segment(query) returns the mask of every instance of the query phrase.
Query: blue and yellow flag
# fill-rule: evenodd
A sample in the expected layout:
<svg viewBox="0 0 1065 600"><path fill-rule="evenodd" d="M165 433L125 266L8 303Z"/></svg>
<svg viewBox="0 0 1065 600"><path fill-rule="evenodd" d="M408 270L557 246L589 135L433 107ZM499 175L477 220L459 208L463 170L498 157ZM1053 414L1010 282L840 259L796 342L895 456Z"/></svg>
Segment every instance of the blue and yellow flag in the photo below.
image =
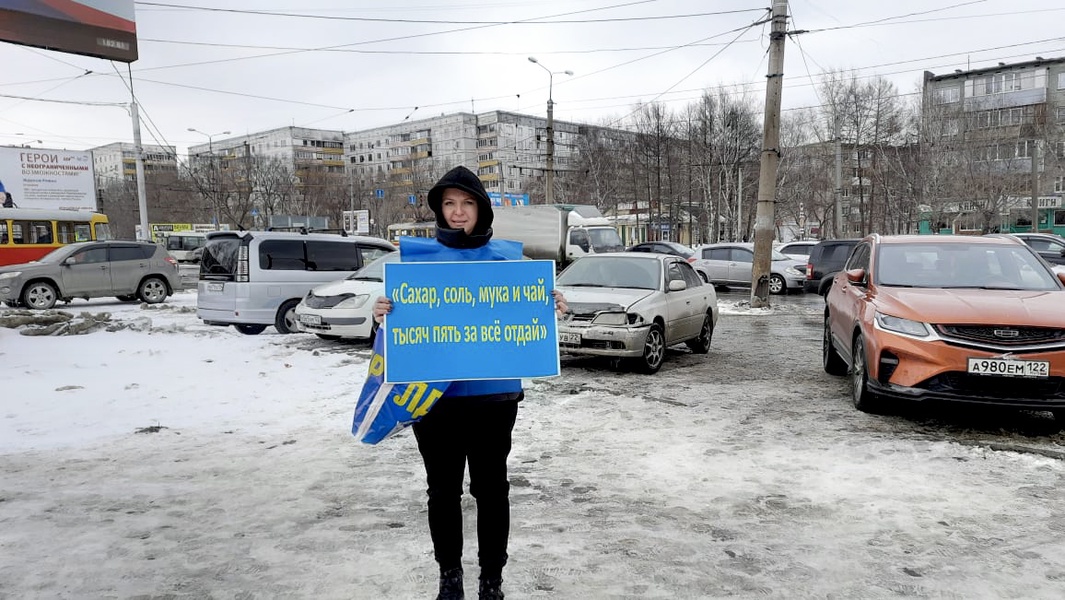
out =
<svg viewBox="0 0 1065 600"><path fill-rule="evenodd" d="M369 444L376 444L423 417L437 400L442 396L451 382L423 382L390 384L384 382L385 360L383 351L385 332L383 327L375 337L367 378L356 404L352 433L358 441Z"/></svg>

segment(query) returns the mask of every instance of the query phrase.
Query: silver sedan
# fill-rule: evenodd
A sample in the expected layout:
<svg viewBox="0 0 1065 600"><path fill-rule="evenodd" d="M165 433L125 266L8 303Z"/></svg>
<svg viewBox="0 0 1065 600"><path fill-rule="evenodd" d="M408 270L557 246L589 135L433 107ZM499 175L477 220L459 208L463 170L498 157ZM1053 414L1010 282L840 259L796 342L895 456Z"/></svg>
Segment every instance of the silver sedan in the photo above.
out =
<svg viewBox="0 0 1065 600"><path fill-rule="evenodd" d="M574 262L556 278L556 287L565 295L570 312L559 326L560 350L565 353L615 357L629 360L638 371L654 373L660 369L668 346L684 343L696 354L708 353L719 314L714 286L705 284L686 259L671 255L626 252L589 255Z"/></svg>

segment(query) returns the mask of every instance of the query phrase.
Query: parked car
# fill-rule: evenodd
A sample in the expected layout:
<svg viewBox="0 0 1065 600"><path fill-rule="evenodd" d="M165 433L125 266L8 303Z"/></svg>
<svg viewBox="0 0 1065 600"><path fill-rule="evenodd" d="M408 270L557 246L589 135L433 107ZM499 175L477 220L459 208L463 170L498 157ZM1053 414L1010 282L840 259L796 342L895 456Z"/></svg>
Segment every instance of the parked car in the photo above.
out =
<svg viewBox="0 0 1065 600"><path fill-rule="evenodd" d="M222 326L233 325L238 331L250 335L259 334L272 324L279 333L287 334L296 330L295 308L312 288L350 275L383 254L397 251L395 246L382 238L323 233L268 231L209 232L200 262L197 303L197 315L205 324Z"/></svg>
<svg viewBox="0 0 1065 600"><path fill-rule="evenodd" d="M559 342L561 352L626 359L640 372L655 373L661 368L667 347L683 343L695 354L708 353L719 314L714 288L704 283L685 259L667 254L622 252L584 256L568 266L556 279L556 287L564 293L571 315L559 324Z"/></svg>
<svg viewBox="0 0 1065 600"><path fill-rule="evenodd" d="M775 249L781 253L795 260L799 260L805 265L808 260L809 255L812 249L818 242L817 240L794 240L779 245Z"/></svg>
<svg viewBox="0 0 1065 600"><path fill-rule="evenodd" d="M754 245L750 243L735 242L703 245L696 249L696 259L693 266L705 280L716 286L728 287L732 286L751 287L754 257ZM802 291L805 275L800 269L802 262L788 257L772 249L770 268L769 290L771 294L785 294L791 291Z"/></svg>
<svg viewBox="0 0 1065 600"><path fill-rule="evenodd" d="M0 299L9 306L19 306L32 309L50 309L59 301L68 302L74 298L90 298L114 296L123 301L161 302L181 287L178 264L162 246L149 242L123 241L95 241L69 244L56 249L34 262L0 267Z"/></svg>
<svg viewBox="0 0 1065 600"><path fill-rule="evenodd" d="M850 376L852 402L861 411L877 411L889 401L941 401L1053 411L1059 419L1065 418L1065 319L1060 308L1065 302L1065 275L1057 274L1026 245L1008 237L966 236L872 236L862 239L827 293L823 332L823 368L829 374Z"/></svg>
<svg viewBox="0 0 1065 600"><path fill-rule="evenodd" d="M1052 264L1065 264L1065 238L1055 234L1039 233L1014 233L1009 235L1015 236L1031 247L1043 258L1048 262Z"/></svg>
<svg viewBox="0 0 1065 600"><path fill-rule="evenodd" d="M807 292L815 292L824 296L832 283L834 275L842 269L854 247L858 244L859 239L834 239L818 241L811 250L806 267L806 277L803 288Z"/></svg>
<svg viewBox="0 0 1065 600"><path fill-rule="evenodd" d="M630 252L645 252L667 254L681 257L687 259L691 262L695 253L693 249L680 243L669 241L652 241L635 244L626 250Z"/></svg>
<svg viewBox="0 0 1065 600"><path fill-rule="evenodd" d="M298 331L313 333L324 339L372 339L376 333L377 325L373 318L372 309L375 299L384 294L384 263L400 261L400 252L391 252L383 255L346 278L318 286L310 290L295 309L295 321Z"/></svg>

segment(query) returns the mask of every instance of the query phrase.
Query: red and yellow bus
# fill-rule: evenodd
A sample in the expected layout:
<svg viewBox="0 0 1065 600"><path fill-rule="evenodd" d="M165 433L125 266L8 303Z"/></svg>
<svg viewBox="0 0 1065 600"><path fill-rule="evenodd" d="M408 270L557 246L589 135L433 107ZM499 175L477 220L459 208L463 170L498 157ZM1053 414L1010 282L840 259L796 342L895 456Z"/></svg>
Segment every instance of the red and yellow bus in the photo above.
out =
<svg viewBox="0 0 1065 600"><path fill-rule="evenodd" d="M62 245L77 242L111 239L107 216L101 213L82 210L62 210L11 208L0 208L0 266L24 263L38 259Z"/></svg>

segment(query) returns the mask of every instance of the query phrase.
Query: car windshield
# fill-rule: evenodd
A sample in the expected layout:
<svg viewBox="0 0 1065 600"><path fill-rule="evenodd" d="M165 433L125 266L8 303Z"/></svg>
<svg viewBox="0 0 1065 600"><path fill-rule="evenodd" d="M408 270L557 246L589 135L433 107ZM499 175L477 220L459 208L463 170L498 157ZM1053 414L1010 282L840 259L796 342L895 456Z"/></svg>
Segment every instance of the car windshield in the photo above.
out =
<svg viewBox="0 0 1065 600"><path fill-rule="evenodd" d="M588 256L579 259L566 268L556 279L556 284L560 286L583 287L605 287L651 289L658 289L661 278L659 260L632 258L624 256Z"/></svg>
<svg viewBox="0 0 1065 600"><path fill-rule="evenodd" d="M1052 273L1027 247L1010 244L993 245L981 244L885 244L880 247L876 270L876 279L880 285L891 286L931 288L971 288L1045 291L1060 289L1060 285Z"/></svg>
<svg viewBox="0 0 1065 600"><path fill-rule="evenodd" d="M381 256L346 278L349 280L372 281L383 282L383 276L384 264L391 262L399 262L400 258L400 252L390 252Z"/></svg>

